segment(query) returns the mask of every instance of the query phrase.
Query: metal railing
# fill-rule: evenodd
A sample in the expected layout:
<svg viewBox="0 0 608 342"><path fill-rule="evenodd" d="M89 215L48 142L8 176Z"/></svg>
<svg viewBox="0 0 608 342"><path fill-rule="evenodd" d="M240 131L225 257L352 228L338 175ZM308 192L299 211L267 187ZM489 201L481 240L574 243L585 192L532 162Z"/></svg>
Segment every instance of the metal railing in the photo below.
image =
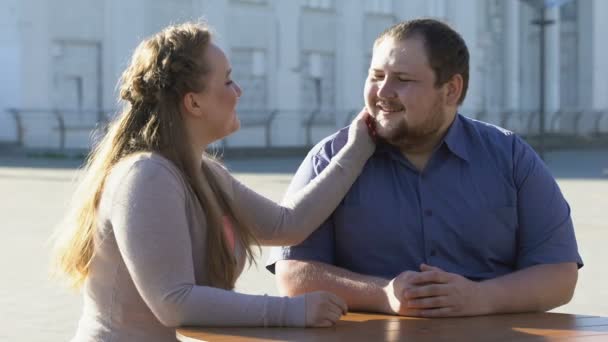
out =
<svg viewBox="0 0 608 342"><path fill-rule="evenodd" d="M17 145L23 146L30 127L36 120L45 119L56 122L48 131L56 131L58 135L57 146L61 149L65 149L68 135L73 132L91 132L101 127L105 127L115 109L91 110L57 109L10 108L5 111L13 120ZM281 111L277 109L259 110L244 110L239 110L239 117L243 128L253 128L258 127L263 130L265 147L274 147L273 136L277 118L284 117L300 121L305 133L305 140L303 145L312 146L315 142L313 136L314 129L338 129L348 125L360 109L324 111L315 110L309 111ZM599 111L587 110L561 110L554 113L548 113L545 130L546 135L569 137L583 137L587 138L602 137L608 137L608 109ZM524 137L539 137L539 115L537 111L507 111L499 113L493 113L485 111L480 111L469 116L475 119L492 123L515 132ZM228 147L225 139L221 143L224 147Z"/></svg>
<svg viewBox="0 0 608 342"><path fill-rule="evenodd" d="M239 119L243 127L263 127L265 136L265 146L268 147L272 146L272 124L277 115L280 111L276 110L239 110ZM227 143L226 139L222 139L222 147L227 147Z"/></svg>
<svg viewBox="0 0 608 342"><path fill-rule="evenodd" d="M16 144L20 146L24 145L25 134L28 129L28 122L31 120L52 119L56 122L56 126L51 127L51 131L57 131L59 138L58 145L60 149L66 148L66 138L69 131L87 131L91 132L107 123L109 119L109 114L114 112L114 110L106 110L88 109L82 110L64 109L10 108L6 110L14 119L17 139Z"/></svg>
<svg viewBox="0 0 608 342"><path fill-rule="evenodd" d="M16 109L11 108L7 109L7 111L11 116L15 122L16 140L17 138L16 144L19 146L23 146L24 134L24 127L22 119L20 114L18 110Z"/></svg>
<svg viewBox="0 0 608 342"><path fill-rule="evenodd" d="M303 122L306 132L306 146L313 146L312 129L313 126L329 126L335 128L336 124L336 112L338 111L332 110L331 111L324 109L315 109L308 112Z"/></svg>

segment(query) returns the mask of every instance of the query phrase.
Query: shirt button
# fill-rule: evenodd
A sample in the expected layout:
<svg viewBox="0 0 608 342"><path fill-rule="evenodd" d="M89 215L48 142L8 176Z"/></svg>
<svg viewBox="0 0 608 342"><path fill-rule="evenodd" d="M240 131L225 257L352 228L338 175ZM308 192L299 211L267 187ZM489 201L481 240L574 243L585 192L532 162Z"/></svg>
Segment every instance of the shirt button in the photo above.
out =
<svg viewBox="0 0 608 342"><path fill-rule="evenodd" d="M429 217L433 215L433 213L431 209L428 209L424 210L424 212L425 216L429 216Z"/></svg>

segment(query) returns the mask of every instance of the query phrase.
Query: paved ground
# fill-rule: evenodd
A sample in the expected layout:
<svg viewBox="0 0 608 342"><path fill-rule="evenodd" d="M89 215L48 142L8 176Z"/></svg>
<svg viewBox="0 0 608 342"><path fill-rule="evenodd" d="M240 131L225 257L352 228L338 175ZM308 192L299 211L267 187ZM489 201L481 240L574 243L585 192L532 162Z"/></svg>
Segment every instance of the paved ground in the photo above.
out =
<svg viewBox="0 0 608 342"><path fill-rule="evenodd" d="M74 331L80 311L81 300L78 293L71 292L47 277L49 253L48 237L67 205L79 160L52 160L36 158L25 159L0 155L0 214L3 237L0 241L0 268L3 274L0 284L0 341L67 341ZM579 283L574 301L556 311L602 315L608 316L608 275L605 271L608 252L604 245L608 239L608 196L608 151L590 151L562 152L548 155L547 161L571 205L581 252L587 266L580 272ZM258 159L227 161L228 165L243 182L272 199L279 200L299 162L299 158L283 159ZM277 294L273 280L263 269L266 250L259 259L259 267L249 269L240 279L237 287L245 292Z"/></svg>

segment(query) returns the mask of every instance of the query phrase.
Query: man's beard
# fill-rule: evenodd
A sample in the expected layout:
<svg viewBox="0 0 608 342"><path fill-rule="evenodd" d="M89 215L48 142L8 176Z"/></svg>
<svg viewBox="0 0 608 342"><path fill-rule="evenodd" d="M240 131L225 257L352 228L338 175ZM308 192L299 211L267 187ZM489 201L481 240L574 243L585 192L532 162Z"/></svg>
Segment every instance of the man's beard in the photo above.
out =
<svg viewBox="0 0 608 342"><path fill-rule="evenodd" d="M378 127L378 137L389 144L401 147L408 147L423 144L431 137L439 131L443 124L445 119L445 112L441 102L441 98L438 98L433 105L427 114L425 121L416 127L412 127L402 115L397 122L388 123L388 127L381 128L376 118L376 127Z"/></svg>

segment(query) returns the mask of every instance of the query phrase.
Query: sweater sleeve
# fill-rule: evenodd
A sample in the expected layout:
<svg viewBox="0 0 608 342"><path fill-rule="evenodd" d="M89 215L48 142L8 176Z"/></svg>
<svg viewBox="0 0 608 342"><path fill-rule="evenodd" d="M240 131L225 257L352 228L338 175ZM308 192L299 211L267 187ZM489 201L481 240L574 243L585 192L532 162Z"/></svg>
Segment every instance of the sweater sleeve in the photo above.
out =
<svg viewBox="0 0 608 342"><path fill-rule="evenodd" d="M134 284L143 300L162 324L171 327L187 325L222 326L305 326L305 297L288 298L241 294L217 288L196 285L187 216L185 187L176 171L158 160L146 159L135 162L117 185L112 202L111 222L119 250Z"/></svg>
<svg viewBox="0 0 608 342"><path fill-rule="evenodd" d="M369 139L362 139L358 143L348 142L335 156L324 170L314 179L303 188L284 199L281 205L257 193L235 179L225 171L225 176L232 179L232 188L235 204L244 215L248 221L253 223L256 235L261 244L284 246L298 244L305 239L327 219L336 208L361 172L368 159L373 153L376 145Z"/></svg>

